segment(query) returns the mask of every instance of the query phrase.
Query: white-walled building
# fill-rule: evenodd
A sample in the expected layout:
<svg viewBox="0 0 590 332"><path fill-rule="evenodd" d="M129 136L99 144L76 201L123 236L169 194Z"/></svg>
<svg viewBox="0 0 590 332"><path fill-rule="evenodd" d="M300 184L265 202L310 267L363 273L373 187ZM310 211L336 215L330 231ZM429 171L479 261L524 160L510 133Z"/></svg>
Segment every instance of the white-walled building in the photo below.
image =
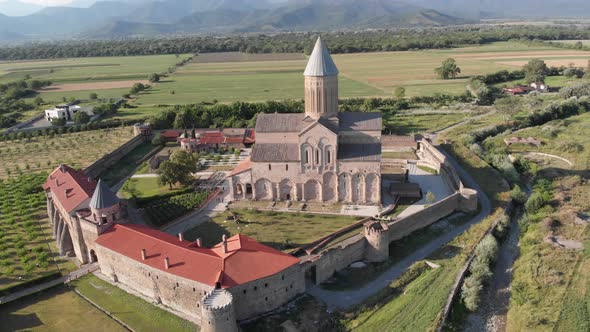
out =
<svg viewBox="0 0 590 332"><path fill-rule="evenodd" d="M73 121L73 118L76 113L82 111L87 113L90 117L95 116L91 108L87 108L76 105L69 105L58 105L52 109L45 110L45 118L50 122L57 118L65 119L67 123Z"/></svg>

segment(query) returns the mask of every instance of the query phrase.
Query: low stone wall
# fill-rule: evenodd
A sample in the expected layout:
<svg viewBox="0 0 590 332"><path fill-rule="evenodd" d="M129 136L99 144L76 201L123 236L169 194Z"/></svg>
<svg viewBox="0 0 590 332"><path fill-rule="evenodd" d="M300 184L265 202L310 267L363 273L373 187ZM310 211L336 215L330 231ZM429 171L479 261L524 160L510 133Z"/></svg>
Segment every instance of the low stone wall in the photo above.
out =
<svg viewBox="0 0 590 332"><path fill-rule="evenodd" d="M112 152L103 156L92 164L87 167L84 171L85 174L93 178L99 177L99 174L107 168L113 165L138 146L143 143L145 137L141 136L136 136L123 145Z"/></svg>
<svg viewBox="0 0 590 332"><path fill-rule="evenodd" d="M316 284L322 283L333 276L335 272L344 269L353 262L363 260L366 246L366 238L361 234L359 234L341 242L336 246L322 251L319 255L312 257L304 263L303 267L305 270L309 270L315 265L316 275L315 280Z"/></svg>

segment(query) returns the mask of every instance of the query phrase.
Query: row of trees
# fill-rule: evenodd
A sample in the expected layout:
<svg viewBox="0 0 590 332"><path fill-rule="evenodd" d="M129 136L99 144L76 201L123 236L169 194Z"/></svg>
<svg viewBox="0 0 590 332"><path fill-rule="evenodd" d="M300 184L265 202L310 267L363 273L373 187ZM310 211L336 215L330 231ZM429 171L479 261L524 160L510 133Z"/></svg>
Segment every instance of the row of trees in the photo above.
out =
<svg viewBox="0 0 590 332"><path fill-rule="evenodd" d="M310 53L316 33L285 33L273 35L238 35L222 37L216 36L194 36L154 39L132 39L101 41L92 40L31 43L23 45L0 48L0 60L8 60L108 56L203 53L213 52L286 53ZM518 27L470 27L414 29L401 29L355 32L342 32L326 33L322 35L328 42L332 53L345 53L387 51L400 51L416 49L450 48L465 45L475 45L515 39L530 41L544 41L570 39L590 39L590 31L574 27L534 27L526 26Z"/></svg>
<svg viewBox="0 0 590 332"><path fill-rule="evenodd" d="M18 119L21 117L23 112L34 109L35 105L24 101L21 99L35 94L37 89L38 90L53 83L51 81L24 79L22 80L0 84L0 128L10 127L16 124Z"/></svg>

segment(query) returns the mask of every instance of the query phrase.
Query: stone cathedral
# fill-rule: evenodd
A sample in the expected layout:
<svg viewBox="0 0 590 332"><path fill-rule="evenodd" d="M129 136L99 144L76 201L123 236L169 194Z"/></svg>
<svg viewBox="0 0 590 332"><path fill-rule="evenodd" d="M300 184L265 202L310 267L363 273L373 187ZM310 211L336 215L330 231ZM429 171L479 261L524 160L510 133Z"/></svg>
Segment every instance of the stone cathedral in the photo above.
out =
<svg viewBox="0 0 590 332"><path fill-rule="evenodd" d="M252 150L250 159L241 164L230 174L231 194L235 200L262 200L316 202L340 202L356 204L381 204L381 176L380 171L382 118L379 112L338 112L338 70L324 43L318 38L305 70L305 113L277 114L258 114L256 126L256 143Z"/></svg>

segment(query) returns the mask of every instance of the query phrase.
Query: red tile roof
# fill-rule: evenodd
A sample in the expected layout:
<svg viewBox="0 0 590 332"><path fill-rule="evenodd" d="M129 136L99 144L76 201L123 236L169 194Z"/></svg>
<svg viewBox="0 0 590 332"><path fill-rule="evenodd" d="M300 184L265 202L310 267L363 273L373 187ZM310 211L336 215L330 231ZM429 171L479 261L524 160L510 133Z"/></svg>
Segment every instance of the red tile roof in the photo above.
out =
<svg viewBox="0 0 590 332"><path fill-rule="evenodd" d="M43 185L44 190L50 190L54 199L60 203L68 213L72 212L86 200L91 198L96 187L96 182L88 177L82 172L74 169L66 165L61 165L51 173Z"/></svg>
<svg viewBox="0 0 590 332"><path fill-rule="evenodd" d="M166 130L162 132L161 131L161 135L169 139L175 139L179 137L182 133L182 131L180 130Z"/></svg>
<svg viewBox="0 0 590 332"><path fill-rule="evenodd" d="M152 267L184 278L213 286L219 282L223 288L228 288L276 274L291 266L299 263L299 259L261 244L251 238L241 235L237 235L227 239L227 250L225 254L221 243L212 248L198 248L195 243L181 241L176 237L143 225L117 224L98 237L97 244L137 261ZM146 249L146 259L142 261L141 254L141 249ZM170 268L166 270L164 260L168 256Z"/></svg>
<svg viewBox="0 0 590 332"><path fill-rule="evenodd" d="M248 158L238 164L232 171L228 176L232 177L231 176L239 174L243 172L251 169L252 165L250 158Z"/></svg>

